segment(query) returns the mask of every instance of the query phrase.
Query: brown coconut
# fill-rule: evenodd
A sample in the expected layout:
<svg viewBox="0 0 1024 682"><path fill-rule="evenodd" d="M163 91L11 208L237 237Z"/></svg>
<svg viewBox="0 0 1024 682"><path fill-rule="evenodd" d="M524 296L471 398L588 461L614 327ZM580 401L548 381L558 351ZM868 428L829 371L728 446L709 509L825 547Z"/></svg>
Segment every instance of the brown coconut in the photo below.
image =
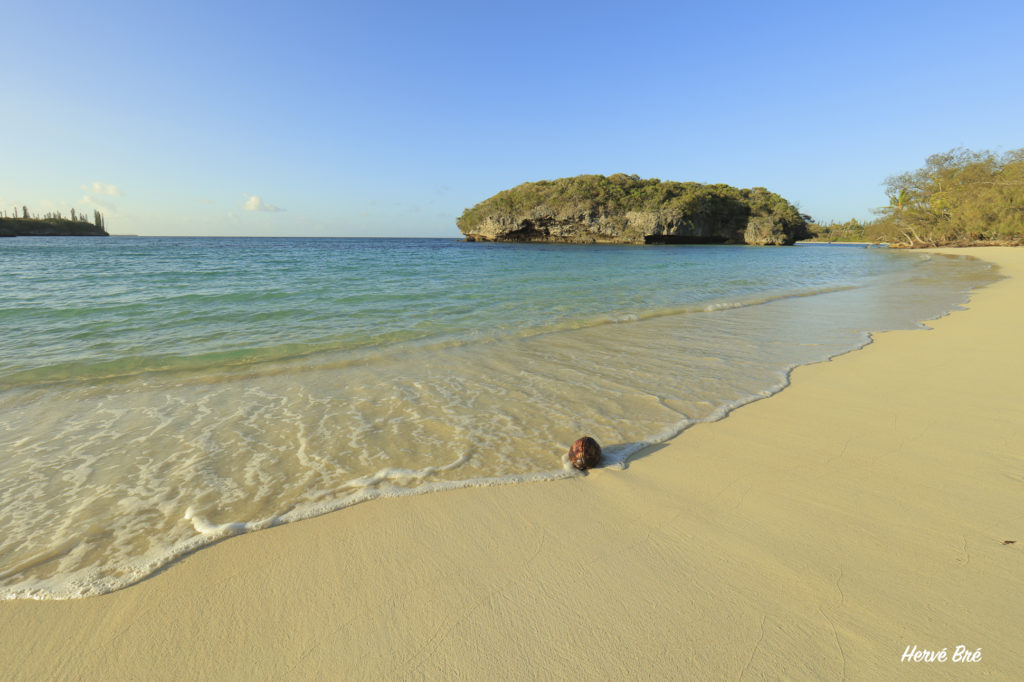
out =
<svg viewBox="0 0 1024 682"><path fill-rule="evenodd" d="M602 457L602 451L600 445L592 438L588 436L584 436L573 443L569 451L569 458L572 465L579 470L585 470L591 468L600 464Z"/></svg>

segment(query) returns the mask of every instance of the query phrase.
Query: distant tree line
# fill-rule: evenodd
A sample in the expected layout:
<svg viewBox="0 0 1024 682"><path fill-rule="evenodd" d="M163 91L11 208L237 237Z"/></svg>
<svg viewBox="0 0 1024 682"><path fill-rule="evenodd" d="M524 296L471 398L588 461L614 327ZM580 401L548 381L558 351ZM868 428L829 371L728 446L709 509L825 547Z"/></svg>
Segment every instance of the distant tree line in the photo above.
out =
<svg viewBox="0 0 1024 682"><path fill-rule="evenodd" d="M84 223L90 223L85 213L77 211L75 208L71 208L69 217L64 217L59 210L40 214L31 214L26 206L22 206L20 210L15 206L9 216L6 210L0 209L0 218L7 218L24 220L47 221L66 221ZM99 228L105 228L104 216L99 210L93 209L93 218L91 224Z"/></svg>
<svg viewBox="0 0 1024 682"><path fill-rule="evenodd" d="M861 242L872 241L865 235L865 224L860 222L856 219L852 219L844 223L828 222L830 223L821 223L813 222L808 226L813 235L811 241L832 242Z"/></svg>
<svg viewBox="0 0 1024 682"><path fill-rule="evenodd" d="M841 224L811 225L818 240L887 242L893 245L907 247L983 244L1024 244L1024 148L998 154L988 151L976 152L959 148L945 153L929 156L924 167L915 171L889 177L885 182L888 205L876 210L880 217L863 225L854 220Z"/></svg>

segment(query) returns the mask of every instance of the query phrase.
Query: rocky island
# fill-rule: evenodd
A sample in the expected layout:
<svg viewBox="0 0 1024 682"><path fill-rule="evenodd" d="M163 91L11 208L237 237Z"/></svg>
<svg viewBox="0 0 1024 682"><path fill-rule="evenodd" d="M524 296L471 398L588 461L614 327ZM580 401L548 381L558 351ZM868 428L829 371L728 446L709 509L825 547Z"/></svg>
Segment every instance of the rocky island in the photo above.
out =
<svg viewBox="0 0 1024 682"><path fill-rule="evenodd" d="M657 244L723 243L761 245L786 245L809 236L808 218L784 198L763 188L740 189L727 185L642 179L635 175L615 174L610 176L585 175L548 181L530 182L501 192L465 210L455 222L468 241Z"/></svg>

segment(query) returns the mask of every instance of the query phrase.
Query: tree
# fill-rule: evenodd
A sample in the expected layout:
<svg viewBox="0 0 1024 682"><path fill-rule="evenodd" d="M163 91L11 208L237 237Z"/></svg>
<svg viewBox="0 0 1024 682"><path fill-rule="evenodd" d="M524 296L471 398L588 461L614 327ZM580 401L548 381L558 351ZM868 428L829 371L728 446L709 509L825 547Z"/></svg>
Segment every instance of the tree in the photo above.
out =
<svg viewBox="0 0 1024 682"><path fill-rule="evenodd" d="M975 152L963 149L953 149L948 152L930 156L922 169L888 178L886 184L889 206L878 211L885 216L871 226L877 237L909 246L925 246L995 240L1024 240L1024 150L1013 150L1000 156L989 151Z"/></svg>
<svg viewBox="0 0 1024 682"><path fill-rule="evenodd" d="M906 188L900 188L898 192L889 196L890 202L890 206L895 210L897 214L901 214L906 208L910 201L911 196Z"/></svg>

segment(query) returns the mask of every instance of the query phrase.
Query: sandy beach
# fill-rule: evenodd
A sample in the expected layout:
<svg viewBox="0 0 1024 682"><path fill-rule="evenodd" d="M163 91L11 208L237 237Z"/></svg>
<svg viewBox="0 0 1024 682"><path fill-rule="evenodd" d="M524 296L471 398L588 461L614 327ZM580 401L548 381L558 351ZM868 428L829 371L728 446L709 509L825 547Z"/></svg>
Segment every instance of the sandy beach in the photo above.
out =
<svg viewBox="0 0 1024 682"><path fill-rule="evenodd" d="M596 470L580 478L374 501L318 518L232 538L195 553L136 585L105 596L75 601L0 601L0 679L733 679L1019 679L1024 668L1024 433L1024 353L1024 248L953 249L996 263L1007 278L974 293L968 308L929 323L933 330L886 332L864 349L794 371L789 388L643 453L624 470ZM907 648L946 653L946 661L903 661ZM954 661L958 646L980 660Z"/></svg>

